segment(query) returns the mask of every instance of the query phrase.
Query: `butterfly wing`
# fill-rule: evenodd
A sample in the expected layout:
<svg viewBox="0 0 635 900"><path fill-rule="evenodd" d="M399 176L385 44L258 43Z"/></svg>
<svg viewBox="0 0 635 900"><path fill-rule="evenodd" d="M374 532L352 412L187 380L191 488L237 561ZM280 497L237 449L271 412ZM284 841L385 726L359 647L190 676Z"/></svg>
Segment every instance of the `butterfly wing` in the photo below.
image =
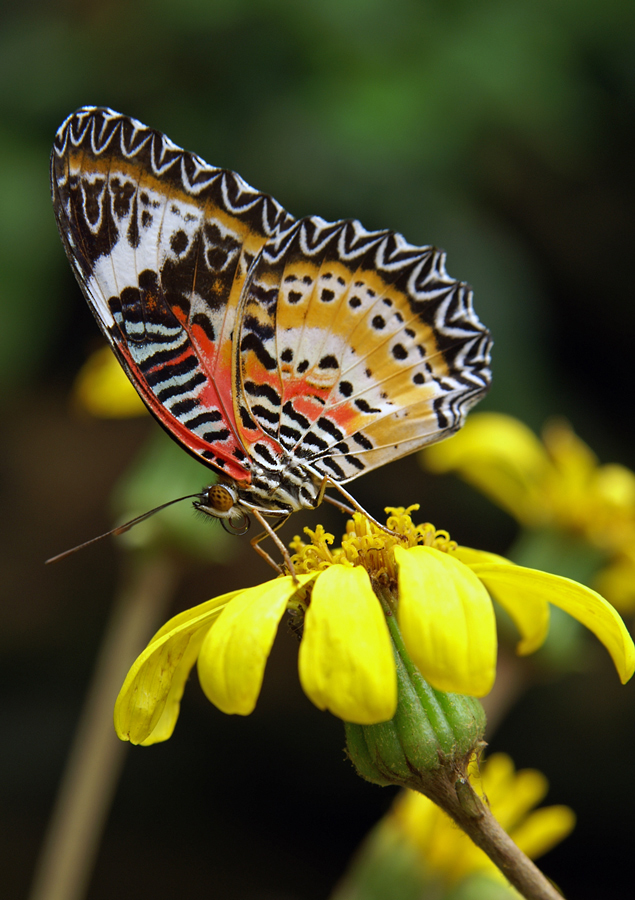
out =
<svg viewBox="0 0 635 900"><path fill-rule="evenodd" d="M453 433L460 427L467 411L488 390L490 337L472 310L472 292L468 285L452 280L445 271L444 254L432 247L415 247L391 231L368 232L357 222L328 223L315 217L298 221L266 243L244 286L237 363L240 378L235 400L241 439L249 449L262 431L313 470L341 483Z"/></svg>
<svg viewBox="0 0 635 900"><path fill-rule="evenodd" d="M251 188L235 173L209 166L200 158L177 147L165 136L109 109L86 107L69 116L57 133L51 160L52 195L58 226L68 256L88 302L109 342L146 405L168 432L203 461L239 480L249 481L249 463L233 416L231 338L243 285L250 266L266 241L294 220L274 199Z"/></svg>

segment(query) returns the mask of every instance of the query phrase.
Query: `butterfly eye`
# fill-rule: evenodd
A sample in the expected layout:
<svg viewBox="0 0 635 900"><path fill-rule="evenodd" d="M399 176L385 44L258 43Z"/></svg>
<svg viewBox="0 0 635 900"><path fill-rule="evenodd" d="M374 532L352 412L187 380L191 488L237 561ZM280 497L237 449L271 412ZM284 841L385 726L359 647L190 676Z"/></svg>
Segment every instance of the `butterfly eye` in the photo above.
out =
<svg viewBox="0 0 635 900"><path fill-rule="evenodd" d="M222 514L229 512L236 502L236 497L233 491L227 486L220 484L215 484L210 487L207 492L207 505L216 512Z"/></svg>

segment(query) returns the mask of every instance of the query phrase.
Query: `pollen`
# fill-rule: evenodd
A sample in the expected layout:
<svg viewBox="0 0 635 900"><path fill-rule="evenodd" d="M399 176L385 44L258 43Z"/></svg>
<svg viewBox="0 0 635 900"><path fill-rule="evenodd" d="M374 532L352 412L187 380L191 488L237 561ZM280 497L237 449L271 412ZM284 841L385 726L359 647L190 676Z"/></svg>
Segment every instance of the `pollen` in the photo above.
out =
<svg viewBox="0 0 635 900"><path fill-rule="evenodd" d="M319 524L315 530L307 527L303 530L310 541L305 541L297 535L290 544L293 565L299 574L322 571L335 563L350 567L362 565L376 584L386 586L396 585L397 572L394 556L394 546L411 548L420 545L429 546L444 552L450 552L456 549L456 544L446 531L438 530L430 522L415 526L410 515L420 508L418 503L407 507L386 507L388 533L380 529L360 513L354 513L347 523L340 547L333 547L334 537Z"/></svg>

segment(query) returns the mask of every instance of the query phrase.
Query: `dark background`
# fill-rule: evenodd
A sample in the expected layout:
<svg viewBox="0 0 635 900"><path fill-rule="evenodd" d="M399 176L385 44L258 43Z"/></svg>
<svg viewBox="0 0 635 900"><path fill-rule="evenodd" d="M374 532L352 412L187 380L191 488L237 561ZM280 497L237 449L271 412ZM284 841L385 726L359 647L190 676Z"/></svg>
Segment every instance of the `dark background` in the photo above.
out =
<svg viewBox="0 0 635 900"><path fill-rule="evenodd" d="M185 0L4 2L0 7L0 379L2 386L0 680L2 691L0 866L3 896L24 898L113 596L122 577L122 550L108 541L48 570L42 559L110 527L112 489L158 428L148 419L97 422L74 412L68 400L75 373L101 339L64 256L50 207L47 160L55 131L67 114L84 103L108 105L167 133L174 141L271 193L293 214L359 218L367 228L393 227L414 243L433 243L447 250L449 273L474 284L476 310L495 335L493 390L481 408L513 413L537 429L548 415L564 414L601 457L634 467L633 248L635 241L635 6L631 0ZM247 719L223 716L205 701L193 677L174 738L165 745L130 751L88 895L90 900L179 897L277 900L324 899L362 835L388 806L393 792L363 783L344 759L342 723L312 707L297 684L295 640L281 628L256 712ZM545 868L571 898L632 898L634 689L621 687L607 657L597 653L589 670L531 690L496 734L492 749L510 751L518 765L541 767L552 783L549 801L570 804L580 817L576 833L546 860ZM516 534L513 521L452 479L434 479L411 458L371 474L353 486L357 499L376 515L385 504L422 503L421 517L447 529L461 542L504 553ZM209 530L210 552L235 553L225 567L180 559L181 578L173 611L270 575L243 539L221 544L220 529ZM285 537L319 520L339 530L340 519L323 512L294 520Z"/></svg>

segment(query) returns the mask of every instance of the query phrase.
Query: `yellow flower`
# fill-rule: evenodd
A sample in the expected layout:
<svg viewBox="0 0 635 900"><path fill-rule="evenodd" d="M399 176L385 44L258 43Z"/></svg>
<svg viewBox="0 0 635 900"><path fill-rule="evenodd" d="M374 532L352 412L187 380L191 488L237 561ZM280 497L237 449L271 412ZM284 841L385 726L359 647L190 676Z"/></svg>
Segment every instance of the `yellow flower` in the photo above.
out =
<svg viewBox="0 0 635 900"><path fill-rule="evenodd" d="M566 806L552 806L534 810L547 793L548 783L544 775L537 770L527 769L516 772L511 758L505 754L499 753L491 756L481 767L480 775L475 762L470 765L469 778L477 793L486 798L494 815L519 847L531 858L537 859L566 837L575 826L575 814ZM440 882L447 887L477 873L505 881L499 869L442 810L422 794L406 790L399 795L392 808L379 827L391 836L395 833L415 847L427 878Z"/></svg>
<svg viewBox="0 0 635 900"><path fill-rule="evenodd" d="M74 387L74 402L82 409L97 417L106 418L125 418L143 415L148 411L110 348L106 346L97 351L90 356L78 374Z"/></svg>
<svg viewBox="0 0 635 900"><path fill-rule="evenodd" d="M406 649L425 679L437 690L479 696L488 693L494 681L497 645L492 596L507 610L520 631L519 653L530 653L542 644L547 634L550 603L563 608L593 631L609 650L623 682L635 671L635 648L617 612L596 593L568 579L517 566L490 553L459 547L429 524L414 527L410 515L416 507L389 509L388 527L396 534L385 534L357 513L349 522L340 548L332 548L333 538L320 527L306 530L310 544L296 537L291 546L298 582L286 575L245 590L236 590L177 615L159 630L131 668L115 705L115 727L120 738L147 745L169 738L177 720L180 701L190 671L197 661L200 683L209 700L226 713L249 715L258 700L266 663L280 621L288 609L297 632L302 632L298 675L306 695L321 709L327 709L347 722L367 726L392 719L397 705L396 671L390 632L396 616Z"/></svg>
<svg viewBox="0 0 635 900"><path fill-rule="evenodd" d="M513 516L523 525L530 528L547 527L580 535L602 550L614 552L635 541L635 473L617 464L600 465L592 450L575 434L568 423L562 420L553 420L544 427L542 443L528 427L513 417L495 413L478 413L471 416L461 432L444 442L421 451L425 467L437 473L455 470Z"/></svg>
<svg viewBox="0 0 635 900"><path fill-rule="evenodd" d="M422 460L428 469L438 472L456 471L529 529L550 529L581 538L610 560L609 565L595 577L593 585L623 612L631 612L635 607L635 473L618 464L600 465L592 451L563 420L553 420L544 428L542 443L527 426L512 417L494 413L473 414L461 432L445 442L422 451Z"/></svg>

